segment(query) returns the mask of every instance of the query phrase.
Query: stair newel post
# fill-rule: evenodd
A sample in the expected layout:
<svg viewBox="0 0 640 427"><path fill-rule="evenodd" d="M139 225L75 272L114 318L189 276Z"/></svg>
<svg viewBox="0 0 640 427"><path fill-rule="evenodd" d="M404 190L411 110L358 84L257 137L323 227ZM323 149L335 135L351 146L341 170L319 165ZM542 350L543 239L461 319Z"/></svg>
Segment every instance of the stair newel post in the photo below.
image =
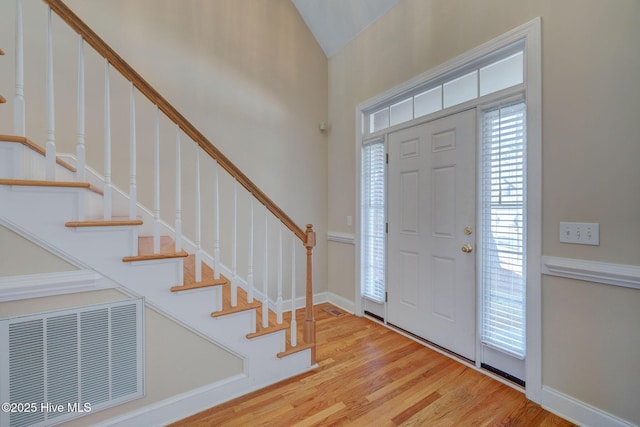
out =
<svg viewBox="0 0 640 427"><path fill-rule="evenodd" d="M237 180L234 180L233 191L234 191L233 212L233 227L232 250L232 267L231 290L231 306L236 308L237 304L237 226L238 204L237 195L238 197L237 188Z"/></svg>
<svg viewBox="0 0 640 427"><path fill-rule="evenodd" d="M104 149L104 174L105 178L104 187L104 220L108 221L112 219L112 194L111 149L111 125L110 102L110 76L109 78L110 66L108 60L105 60L105 100Z"/></svg>
<svg viewBox="0 0 640 427"><path fill-rule="evenodd" d="M218 172L219 166L216 160L214 167L214 197L215 209L214 207L215 222L214 253L214 279L216 280L220 279L220 211L219 207L220 203L219 196L219 176Z"/></svg>
<svg viewBox="0 0 640 427"><path fill-rule="evenodd" d="M265 234L264 245L265 243L264 260L263 294L262 313L262 326L267 329L268 325L268 313L269 309L268 302L268 248L268 211L269 210L265 209Z"/></svg>
<svg viewBox="0 0 640 427"><path fill-rule="evenodd" d="M158 106L156 104L155 124L154 147L154 233L153 237L154 253L160 253L160 229L161 225L160 212L160 126L159 122L160 118L160 111Z"/></svg>
<svg viewBox="0 0 640 427"><path fill-rule="evenodd" d="M283 252L282 229L282 225L279 228L279 254L278 261L277 294L276 307L277 323L282 325L283 319L283 306L282 308L283 302L283 282Z"/></svg>
<svg viewBox="0 0 640 427"><path fill-rule="evenodd" d="M305 314L304 337L305 342L312 345L311 350L311 364L316 364L315 331L315 321L313 309L313 297L312 274L312 251L316 244L316 235L311 224L306 224L306 239L305 243L306 253L306 301Z"/></svg>
<svg viewBox="0 0 640 427"><path fill-rule="evenodd" d="M17 0L16 5L15 47L15 90L16 92L14 100L14 134L21 136L26 136L25 115L24 84L24 63L23 40L23 25L22 0Z"/></svg>
<svg viewBox="0 0 640 427"><path fill-rule="evenodd" d="M250 222L249 235L249 253L248 262L247 285L247 298L249 303L252 303L254 299L254 284L253 261L254 232L253 197L250 197L250 205L249 218Z"/></svg>
<svg viewBox="0 0 640 427"><path fill-rule="evenodd" d="M76 155L77 159L76 168L76 180L80 182L85 181L85 160L86 156L85 149L85 78L84 55L84 40L82 36L79 36L78 59L78 80L77 103L77 140Z"/></svg>
<svg viewBox="0 0 640 427"><path fill-rule="evenodd" d="M195 173L196 177L195 190L195 200L196 204L195 209L196 221L195 225L196 229L196 235L195 270L195 282L202 282L202 267L201 260L202 256L201 239L201 194L200 171L200 150L198 146L196 149L196 162Z"/></svg>
<svg viewBox="0 0 640 427"><path fill-rule="evenodd" d="M175 200L176 206L175 229L175 252L178 252L182 250L182 221L181 198L181 144L180 129L178 125L176 125L176 164L176 187Z"/></svg>
<svg viewBox="0 0 640 427"><path fill-rule="evenodd" d="M54 88L53 65L53 51L52 28L52 10L48 6L47 33L46 76L47 112L47 131L46 154L46 179L50 181L55 180L56 152L55 139L55 111Z"/></svg>
<svg viewBox="0 0 640 427"><path fill-rule="evenodd" d="M291 346L294 347L297 345L297 331L296 308L296 269L295 265L296 261L295 252L295 236L292 236L291 271L291 307L290 338Z"/></svg>
<svg viewBox="0 0 640 427"><path fill-rule="evenodd" d="M129 194L130 198L129 202L129 219L135 220L137 216L137 189L136 178L137 150L136 127L135 93L135 87L132 81L130 92L130 171Z"/></svg>

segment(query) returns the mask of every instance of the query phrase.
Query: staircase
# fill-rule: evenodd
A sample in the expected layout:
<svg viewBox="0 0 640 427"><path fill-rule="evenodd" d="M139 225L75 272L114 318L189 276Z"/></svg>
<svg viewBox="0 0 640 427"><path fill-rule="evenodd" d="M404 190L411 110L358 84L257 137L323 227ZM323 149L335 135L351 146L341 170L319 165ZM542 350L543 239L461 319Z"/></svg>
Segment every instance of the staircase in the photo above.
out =
<svg viewBox="0 0 640 427"><path fill-rule="evenodd" d="M16 96L14 102L14 128L12 132L0 129L0 224L59 254L79 267L92 270L114 282L129 295L145 296L145 303L244 358L246 375L238 386L250 390L265 386L313 368L315 364L315 323L312 310L311 257L316 238L312 227L300 228L205 137L59 0L45 0L50 22L55 14L80 35L78 83L77 151L69 156L56 153L54 124L53 75L50 27L47 67L47 140L44 147L26 138L24 84L22 74L22 19L21 0L17 0L16 35ZM109 75L115 69L131 83L131 163L128 192L121 190L113 183L111 173ZM143 94L156 108L154 206L150 210L137 200L135 95ZM105 146L94 147L84 142L85 115L83 54L85 42L105 59ZM174 224L169 225L160 215L160 152L168 148L160 146L160 116L175 126L176 171ZM181 154L183 141L196 151L196 200L195 237L183 234ZM213 201L201 200L201 187L207 161L213 165ZM94 149L105 152L104 175L85 163L85 151ZM233 230L231 242L232 266L223 263L220 228ZM215 232L211 254L205 250L206 238L201 235L202 221L212 221ZM246 273L239 272L237 258L239 244L249 248ZM305 300L305 319L299 325L292 314L301 293ZM233 221L221 225L221 209L232 205ZM295 280L304 271L295 268L306 257L306 280ZM227 174L229 200L222 197L224 182L220 174ZM214 205L214 212L207 212L200 205ZM306 284L304 293L297 291L297 283ZM284 308L286 292L289 296L288 310ZM244 225L238 224L242 213L246 220ZM258 263L253 254L264 256ZM257 217L263 210L265 219ZM7 100L0 95L0 104Z"/></svg>

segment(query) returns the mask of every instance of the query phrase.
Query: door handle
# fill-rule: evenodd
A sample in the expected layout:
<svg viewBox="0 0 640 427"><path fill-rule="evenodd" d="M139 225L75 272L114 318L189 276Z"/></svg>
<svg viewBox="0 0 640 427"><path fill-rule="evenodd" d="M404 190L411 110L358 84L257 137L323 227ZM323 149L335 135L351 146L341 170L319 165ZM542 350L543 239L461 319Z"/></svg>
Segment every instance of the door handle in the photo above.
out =
<svg viewBox="0 0 640 427"><path fill-rule="evenodd" d="M471 244L464 244L461 249L463 253L471 253L473 250L473 248Z"/></svg>

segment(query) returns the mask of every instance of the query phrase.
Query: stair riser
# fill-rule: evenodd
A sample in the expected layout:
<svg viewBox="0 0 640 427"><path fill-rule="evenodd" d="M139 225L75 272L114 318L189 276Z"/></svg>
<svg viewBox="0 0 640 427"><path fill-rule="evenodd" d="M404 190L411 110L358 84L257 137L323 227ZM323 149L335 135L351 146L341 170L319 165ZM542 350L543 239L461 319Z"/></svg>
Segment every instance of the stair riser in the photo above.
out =
<svg viewBox="0 0 640 427"><path fill-rule="evenodd" d="M45 180L46 160L44 156L26 147L22 143L8 142L0 142L0 172L0 178L26 179L35 180ZM56 174L55 179L59 181L73 181L75 178L75 174L67 169L62 167L56 167Z"/></svg>

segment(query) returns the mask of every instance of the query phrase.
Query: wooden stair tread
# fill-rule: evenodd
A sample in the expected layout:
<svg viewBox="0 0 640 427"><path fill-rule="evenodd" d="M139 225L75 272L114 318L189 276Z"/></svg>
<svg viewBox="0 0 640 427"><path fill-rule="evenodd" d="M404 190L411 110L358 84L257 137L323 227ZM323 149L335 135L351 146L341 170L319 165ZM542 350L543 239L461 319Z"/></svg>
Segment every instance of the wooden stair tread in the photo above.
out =
<svg viewBox="0 0 640 427"><path fill-rule="evenodd" d="M20 143L43 156L46 156L46 150L42 147L27 138L22 136L8 135L4 135L0 134L0 141ZM75 173L76 172L76 168L63 160L56 158L56 163L68 170Z"/></svg>
<svg viewBox="0 0 640 427"><path fill-rule="evenodd" d="M314 347L314 345L312 344L307 344L299 341L295 347L291 347L289 343L287 343L287 348L285 351L277 353L277 357L279 358L283 358L292 354L294 354L307 349Z"/></svg>
<svg viewBox="0 0 640 427"><path fill-rule="evenodd" d="M0 185L30 186L56 187L77 188L85 188L89 189L91 186L91 184L87 182L58 181L35 180L16 179L0 179Z"/></svg>
<svg viewBox="0 0 640 427"><path fill-rule="evenodd" d="M242 289L238 287L237 305L234 308L231 304L231 287L230 283L222 284L222 311L211 312L211 317L219 317L227 314L236 313L259 308L262 304L259 301L255 300L249 304L246 292Z"/></svg>
<svg viewBox="0 0 640 427"><path fill-rule="evenodd" d="M201 263L202 267L202 279L200 282L196 282L195 277L195 254L190 254L183 261L184 274L183 285L175 286L171 288L172 292L182 291L222 285L229 282L228 278L221 274L219 279L214 279L214 273L213 269L203 262Z"/></svg>
<svg viewBox="0 0 640 427"><path fill-rule="evenodd" d="M280 324L277 323L277 315L271 310L269 310L268 319L268 325L266 328L262 326L262 302L259 307L256 311L256 319L257 323L256 328L256 332L248 334L245 336L249 339L265 335L270 333L288 329L290 325L283 317L283 322Z"/></svg>
<svg viewBox="0 0 640 427"><path fill-rule="evenodd" d="M104 192L100 189L87 182L63 181L32 180L26 179L12 179L4 178L0 180L0 185L25 186L55 187L62 188L85 188L102 196Z"/></svg>
<svg viewBox="0 0 640 427"><path fill-rule="evenodd" d="M175 253L175 242L170 236L161 236L160 241L160 253L154 253L153 248L153 236L144 236L138 238L138 256L128 256L123 258L123 262L131 262L148 260L165 259L187 257L188 253L183 250Z"/></svg>
<svg viewBox="0 0 640 427"><path fill-rule="evenodd" d="M65 223L65 227L97 227L120 226L138 226L143 224L143 221L139 219L131 220L127 218L121 218L115 217L110 220L98 220L76 221L72 221Z"/></svg>
<svg viewBox="0 0 640 427"><path fill-rule="evenodd" d="M0 104L6 103L7 102L6 98L4 98L1 94L0 97Z"/></svg>
<svg viewBox="0 0 640 427"><path fill-rule="evenodd" d="M0 56L5 55L5 53L1 48L0 51Z"/></svg>

